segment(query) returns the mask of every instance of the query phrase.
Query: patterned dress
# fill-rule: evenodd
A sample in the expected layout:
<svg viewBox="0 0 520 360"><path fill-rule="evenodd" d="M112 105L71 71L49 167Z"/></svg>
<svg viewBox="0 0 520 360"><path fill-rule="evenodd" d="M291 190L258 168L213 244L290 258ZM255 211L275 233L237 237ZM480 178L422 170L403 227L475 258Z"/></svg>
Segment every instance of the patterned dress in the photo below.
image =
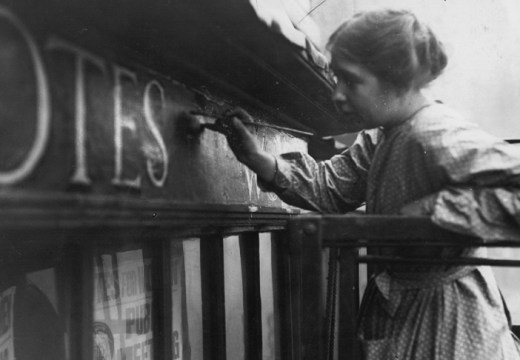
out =
<svg viewBox="0 0 520 360"><path fill-rule="evenodd" d="M435 104L424 109L402 124L391 128L382 128L361 132L352 146L343 153L323 162L317 162L305 153L288 153L277 157L277 172L271 184L261 184L266 190L275 191L286 203L303 208L326 213L344 213L355 209L364 203L368 214L397 214L403 206L417 200L422 212L443 228L485 239L520 239L520 146L508 144L483 132L475 125L464 121L458 114L441 104ZM365 359L485 360L496 359L520 359L520 355L510 333L501 297L490 267L460 266L392 266L373 279L367 287L361 309L359 335ZM421 255L426 251L431 255L431 249L399 247L379 250L385 255ZM484 249L471 248L455 250L451 248L438 250L438 256L481 256Z"/></svg>

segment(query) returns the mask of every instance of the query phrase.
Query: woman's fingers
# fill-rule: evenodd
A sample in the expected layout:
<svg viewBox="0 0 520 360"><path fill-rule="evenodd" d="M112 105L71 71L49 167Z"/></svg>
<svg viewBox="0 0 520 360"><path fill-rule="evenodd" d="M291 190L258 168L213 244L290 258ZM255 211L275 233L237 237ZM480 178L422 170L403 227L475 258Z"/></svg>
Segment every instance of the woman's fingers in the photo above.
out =
<svg viewBox="0 0 520 360"><path fill-rule="evenodd" d="M240 108L236 108L224 113L218 121L224 130L220 132L225 134L229 145L237 159L248 167L257 174L259 178L265 181L271 181L274 176L276 168L276 161L274 157L262 149L257 139L249 130L246 125L254 122L252 117L244 110Z"/></svg>
<svg viewBox="0 0 520 360"><path fill-rule="evenodd" d="M235 117L234 117L230 119L231 126L238 136L244 138L252 137L252 135L250 132L242 122L242 121Z"/></svg>
<svg viewBox="0 0 520 360"><path fill-rule="evenodd" d="M235 117L242 121L253 122L253 118L252 117L248 112L243 109L239 107L235 107L235 108L227 110L224 112L224 116L228 118L232 118Z"/></svg>
<svg viewBox="0 0 520 360"><path fill-rule="evenodd" d="M401 215L410 216L428 216L432 214L435 206L436 201L438 194L437 193L426 196L420 199L407 204L401 208L400 213Z"/></svg>

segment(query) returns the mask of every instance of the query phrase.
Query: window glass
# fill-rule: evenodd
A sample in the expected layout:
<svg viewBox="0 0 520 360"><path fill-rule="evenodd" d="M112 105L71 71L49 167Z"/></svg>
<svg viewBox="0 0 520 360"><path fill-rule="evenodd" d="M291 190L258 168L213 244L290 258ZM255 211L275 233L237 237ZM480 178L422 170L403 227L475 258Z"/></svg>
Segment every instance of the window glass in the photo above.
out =
<svg viewBox="0 0 520 360"><path fill-rule="evenodd" d="M176 242L172 242L171 247L171 257L170 261L171 277L171 290L172 312L172 359L183 359L183 346L185 333L183 327L183 312L185 312L185 308L183 305L184 290L185 286L183 286L183 270L184 264L182 243Z"/></svg>
<svg viewBox="0 0 520 360"><path fill-rule="evenodd" d="M244 359L245 355L244 338L244 313L243 294L242 273L241 260L238 235L224 238L224 273L226 328L226 358L229 360L238 360Z"/></svg>
<svg viewBox="0 0 520 360"><path fill-rule="evenodd" d="M188 239L183 242L185 278L186 296L186 304L189 342L190 356L186 359L197 360L203 360L203 345L202 308L201 281L200 246L200 239Z"/></svg>
<svg viewBox="0 0 520 360"><path fill-rule="evenodd" d="M171 275L172 324L172 357L174 360L179 359L185 359L202 360L203 349L202 309L201 286L200 259L200 240L195 238L180 240L174 240L170 242L171 250L171 257L170 261Z"/></svg>
<svg viewBox="0 0 520 360"><path fill-rule="evenodd" d="M276 342L277 336L275 323L277 320L277 310L274 301L274 287L271 233L259 233L259 240L260 275L260 286L262 310L262 347L263 359L280 359L280 353Z"/></svg>
<svg viewBox="0 0 520 360"><path fill-rule="evenodd" d="M101 252L95 257L94 277L94 360L148 360L153 358L152 349L152 306L151 259L143 256L143 249L126 251Z"/></svg>

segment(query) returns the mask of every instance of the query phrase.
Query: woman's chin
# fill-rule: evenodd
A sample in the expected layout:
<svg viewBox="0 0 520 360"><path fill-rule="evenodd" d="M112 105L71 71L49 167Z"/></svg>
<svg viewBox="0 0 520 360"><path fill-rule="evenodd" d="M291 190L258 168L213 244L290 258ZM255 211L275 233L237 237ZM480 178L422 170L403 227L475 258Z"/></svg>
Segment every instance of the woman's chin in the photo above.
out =
<svg viewBox="0 0 520 360"><path fill-rule="evenodd" d="M346 113L344 114L343 115L343 121L342 126L345 130L346 133L349 133L358 132L366 128L366 124L363 120L363 118L356 113Z"/></svg>

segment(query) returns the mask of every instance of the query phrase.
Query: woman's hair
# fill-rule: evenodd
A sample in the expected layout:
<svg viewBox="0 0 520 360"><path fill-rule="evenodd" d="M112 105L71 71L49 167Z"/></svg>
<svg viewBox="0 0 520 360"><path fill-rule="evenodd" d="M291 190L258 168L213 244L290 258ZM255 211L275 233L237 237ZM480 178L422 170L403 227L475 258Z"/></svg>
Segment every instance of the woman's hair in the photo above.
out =
<svg viewBox="0 0 520 360"><path fill-rule="evenodd" d="M362 65L382 81L399 91L422 88L440 75L447 64L447 57L442 44L428 26L418 20L414 14L406 10L396 10L384 9L359 13L341 25L330 37L327 47L333 57L338 61L344 60Z"/></svg>

